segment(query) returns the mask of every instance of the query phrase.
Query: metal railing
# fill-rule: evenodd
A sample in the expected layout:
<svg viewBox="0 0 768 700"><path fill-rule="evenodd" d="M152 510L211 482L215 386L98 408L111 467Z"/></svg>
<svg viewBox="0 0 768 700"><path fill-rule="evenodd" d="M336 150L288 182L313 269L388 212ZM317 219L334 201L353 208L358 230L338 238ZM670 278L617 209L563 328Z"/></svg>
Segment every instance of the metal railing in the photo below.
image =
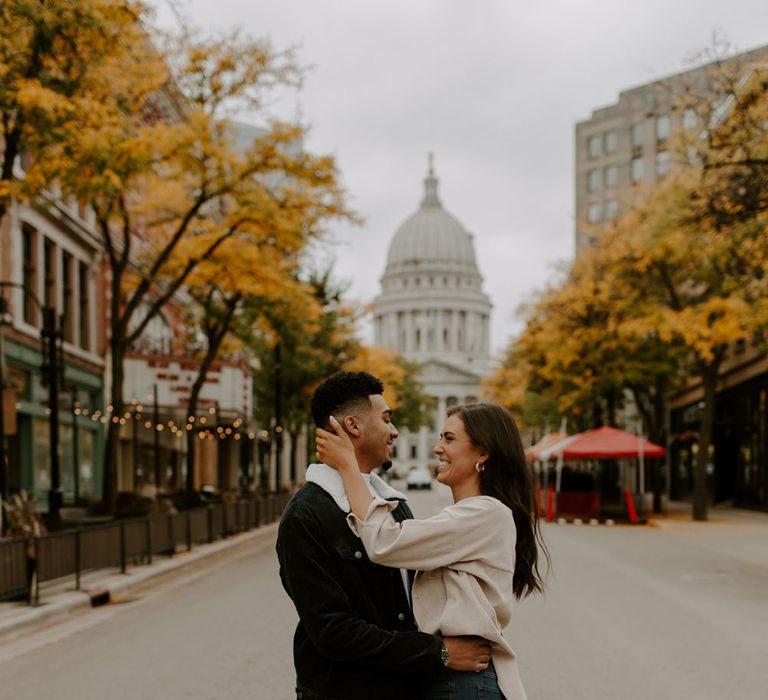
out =
<svg viewBox="0 0 768 700"><path fill-rule="evenodd" d="M181 548L189 551L196 545L212 542L277 520L290 497L287 492L258 498L246 499L168 514L153 515L61 531L28 539L12 539L0 541L0 600L27 597L32 605L40 602L40 585L74 576L76 589L80 589L82 575L101 569L118 569L125 574L130 566L150 564L155 556L172 556Z"/></svg>

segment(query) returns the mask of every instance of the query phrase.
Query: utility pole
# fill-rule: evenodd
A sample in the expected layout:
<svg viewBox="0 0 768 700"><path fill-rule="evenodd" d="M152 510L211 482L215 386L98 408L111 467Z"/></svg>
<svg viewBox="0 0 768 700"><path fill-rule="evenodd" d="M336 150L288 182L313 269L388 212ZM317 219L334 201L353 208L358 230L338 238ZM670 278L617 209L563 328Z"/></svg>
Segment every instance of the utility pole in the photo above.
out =
<svg viewBox="0 0 768 700"><path fill-rule="evenodd" d="M160 454L160 442L159 417L158 385L155 383L153 386L153 406L154 440L154 473L155 487L159 494L161 477Z"/></svg>
<svg viewBox="0 0 768 700"><path fill-rule="evenodd" d="M275 462L276 466L275 475L275 489L278 493L281 489L281 474L283 442L283 430L281 412L281 395L282 391L281 382L281 344L279 340L274 347L274 401L275 423Z"/></svg>
<svg viewBox="0 0 768 700"><path fill-rule="evenodd" d="M41 334L45 348L45 362L43 376L48 388L49 420L50 481L50 488L48 494L48 511L49 529L57 529L60 525L60 511L63 504L63 497L60 481L60 448L59 425L59 388L60 384L59 341L62 335L61 330L57 326L56 311L54 307L45 305L43 309L43 326Z"/></svg>

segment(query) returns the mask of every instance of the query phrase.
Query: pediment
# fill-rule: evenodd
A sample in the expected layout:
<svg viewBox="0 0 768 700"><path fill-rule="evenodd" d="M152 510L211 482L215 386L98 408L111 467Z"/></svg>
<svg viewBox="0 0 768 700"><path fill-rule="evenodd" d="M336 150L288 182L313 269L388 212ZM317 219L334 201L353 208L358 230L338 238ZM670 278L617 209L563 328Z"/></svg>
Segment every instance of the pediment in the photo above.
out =
<svg viewBox="0 0 768 700"><path fill-rule="evenodd" d="M444 383L453 383L451 382L480 384L482 375L479 367L477 372L465 366L460 366L443 360L431 359L421 364L419 375L420 381L425 384Z"/></svg>

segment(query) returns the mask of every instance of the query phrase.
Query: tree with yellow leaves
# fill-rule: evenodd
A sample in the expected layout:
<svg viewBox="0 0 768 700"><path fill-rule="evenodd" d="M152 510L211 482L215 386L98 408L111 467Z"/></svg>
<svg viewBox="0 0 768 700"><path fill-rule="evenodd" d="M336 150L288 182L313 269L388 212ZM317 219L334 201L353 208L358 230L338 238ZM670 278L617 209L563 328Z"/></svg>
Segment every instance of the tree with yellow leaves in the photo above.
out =
<svg viewBox="0 0 768 700"><path fill-rule="evenodd" d="M359 313L342 299L344 288L333 280L331 268L321 272L312 270L302 274L305 285L311 289L311 296L280 300L251 310L252 318L260 319L259 323L246 323L240 332L248 348L257 356L259 367L254 373L255 416L262 425L271 427L275 446L276 461L280 465L284 435L289 439L290 480L294 484L297 479L299 438L310 422L310 401L315 388L326 377L342 369L359 350L360 343L355 333ZM276 469L278 490L284 485L280 481L280 471Z"/></svg>
<svg viewBox="0 0 768 700"><path fill-rule="evenodd" d="M0 192L0 225L12 198L32 198L50 183L51 159L56 157L57 146L65 142L89 114L104 115L108 107L104 102L104 86L120 77L121 69L137 91L141 84L151 89L162 83L156 80L158 67L148 61L141 72L134 72L136 65L132 59L145 43L147 37L141 24L146 20L147 10L143 3L118 0L4 0L0 5Z"/></svg>
<svg viewBox="0 0 768 700"><path fill-rule="evenodd" d="M259 247L279 230L278 246L297 249L307 235L306 221L347 213L332 157L315 157L294 147L303 132L299 126L276 123L245 145L231 117L234 112L261 108L265 92L276 85L297 84L301 75L291 55L276 52L266 43L233 33L217 39L184 39L159 51L148 34L135 42L132 55L113 66L100 85L98 106L82 115L77 128L47 150L46 177L93 208L110 267L110 402L116 415L123 411L124 355L162 308L183 288L200 262L211 259L226 242L236 238ZM106 448L103 501L111 508L116 495L119 425L110 423ZM313 235L322 230L318 222Z"/></svg>

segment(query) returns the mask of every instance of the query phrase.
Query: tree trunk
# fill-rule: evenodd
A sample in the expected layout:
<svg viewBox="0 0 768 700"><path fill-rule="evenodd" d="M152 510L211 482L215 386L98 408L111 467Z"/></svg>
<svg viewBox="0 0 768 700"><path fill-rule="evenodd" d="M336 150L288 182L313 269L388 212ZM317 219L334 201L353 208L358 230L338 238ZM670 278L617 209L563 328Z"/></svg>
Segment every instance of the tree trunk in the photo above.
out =
<svg viewBox="0 0 768 700"><path fill-rule="evenodd" d="M105 411L105 415L108 419L104 461L102 501L104 507L109 513L114 513L116 508L118 475L117 471L120 447L120 423L113 421L113 417L119 418L123 413L124 357L125 348L121 345L113 335L111 353L111 379L110 402L113 409L111 415Z"/></svg>
<svg viewBox="0 0 768 700"><path fill-rule="evenodd" d="M197 420L192 430L188 430L186 439L187 443L186 466L186 473L185 486L187 493L191 493L195 491L196 444L199 440L198 435L200 434L197 429ZM196 415L199 395L203 385L205 377L205 372L199 371L191 390L190 397L187 408L189 417Z"/></svg>
<svg viewBox="0 0 768 700"><path fill-rule="evenodd" d="M709 449L711 442L716 404L716 386L719 372L720 360L719 356L710 363L700 363L700 374L704 391L704 405L699 437L698 450L694 475L693 512L693 520L704 521L708 519L708 505L709 497L707 481L707 467L709 460Z"/></svg>

